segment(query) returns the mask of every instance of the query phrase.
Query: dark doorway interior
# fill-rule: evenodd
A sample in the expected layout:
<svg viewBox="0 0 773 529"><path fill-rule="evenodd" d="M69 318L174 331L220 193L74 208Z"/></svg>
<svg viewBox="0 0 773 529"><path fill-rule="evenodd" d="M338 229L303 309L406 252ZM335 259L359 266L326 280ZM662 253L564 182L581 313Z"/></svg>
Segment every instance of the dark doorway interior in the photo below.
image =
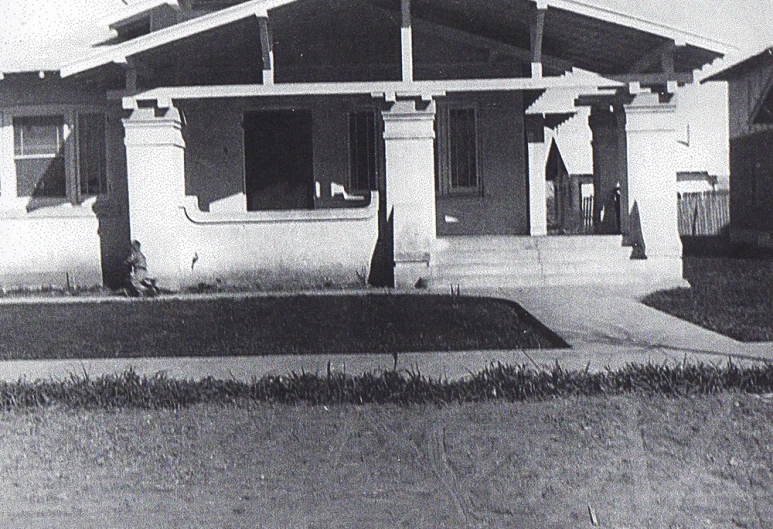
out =
<svg viewBox="0 0 773 529"><path fill-rule="evenodd" d="M308 110L281 110L277 111L261 111L244 113L245 166L245 182L248 211L271 210L314 209L313 151L312 146L312 113Z"/></svg>

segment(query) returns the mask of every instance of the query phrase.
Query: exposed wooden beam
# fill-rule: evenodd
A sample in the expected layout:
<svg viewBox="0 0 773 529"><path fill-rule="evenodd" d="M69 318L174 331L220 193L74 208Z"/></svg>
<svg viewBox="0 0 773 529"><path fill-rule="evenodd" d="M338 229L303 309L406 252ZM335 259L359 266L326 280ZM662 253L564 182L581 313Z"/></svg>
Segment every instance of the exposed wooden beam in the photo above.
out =
<svg viewBox="0 0 773 529"><path fill-rule="evenodd" d="M693 83L694 78L692 72L675 72L669 73L662 72L658 73L633 73L610 75L604 75L605 78L625 83L638 83L642 86L662 85L666 85L670 82L675 82L681 85Z"/></svg>
<svg viewBox="0 0 773 529"><path fill-rule="evenodd" d="M412 28L411 5L410 0L401 0L401 43L402 65L402 80L406 82L413 81L413 49Z"/></svg>
<svg viewBox="0 0 773 529"><path fill-rule="evenodd" d="M662 67L664 61L664 57L670 56L672 66L673 64L673 55L676 45L674 40L669 40L641 56L628 70L632 73L642 72L656 64ZM664 68L662 71L666 71Z"/></svg>
<svg viewBox="0 0 773 529"><path fill-rule="evenodd" d="M269 29L268 21L268 17L258 17L263 67L263 80L264 84L273 84L274 80L272 40Z"/></svg>
<svg viewBox="0 0 773 529"><path fill-rule="evenodd" d="M125 71L125 87L127 91L137 91L137 69L132 66L128 66Z"/></svg>
<svg viewBox="0 0 773 529"><path fill-rule="evenodd" d="M542 46L544 31L546 9L541 9L537 8L534 12L533 19L530 25L530 34L531 48L530 50L532 63L542 63Z"/></svg>
<svg viewBox="0 0 773 529"><path fill-rule="evenodd" d="M420 97L425 100L454 92L541 90L551 88L576 88L580 89L619 88L624 85L615 81L567 75L541 78L523 78L448 80L404 82L396 81L332 83L286 83L270 85L237 85L169 87L157 88L134 94L123 91L108 91L108 99L122 99L126 108L134 108L137 101L150 101L182 99L233 98L252 97L322 95L370 94L374 97L383 97L389 94L399 97Z"/></svg>

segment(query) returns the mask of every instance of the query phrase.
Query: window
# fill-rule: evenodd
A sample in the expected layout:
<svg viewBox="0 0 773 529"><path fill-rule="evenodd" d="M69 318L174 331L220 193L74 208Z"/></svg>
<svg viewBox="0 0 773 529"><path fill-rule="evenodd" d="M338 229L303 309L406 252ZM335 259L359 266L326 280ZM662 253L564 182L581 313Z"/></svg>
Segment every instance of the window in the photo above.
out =
<svg viewBox="0 0 773 529"><path fill-rule="evenodd" d="M350 159L349 192L362 192L375 190L377 185L377 137L375 113L370 111L362 111L349 113L349 155Z"/></svg>
<svg viewBox="0 0 773 529"><path fill-rule="evenodd" d="M107 193L106 171L105 162L106 158L105 147L105 120L103 114L99 113L92 114L79 114L78 119L78 164L81 195L98 195Z"/></svg>
<svg viewBox="0 0 773 529"><path fill-rule="evenodd" d="M26 116L13 118L14 142L14 154L17 182L17 196L22 197L70 199L74 204L86 196L107 193L106 179L105 122L103 113L83 113L76 116L74 127L62 116ZM75 142L72 148L68 147L70 142Z"/></svg>
<svg viewBox="0 0 773 529"><path fill-rule="evenodd" d="M450 107L439 113L436 148L436 168L438 193L443 194L479 194L482 190L482 183L478 172L477 151L476 116L475 109L470 107Z"/></svg>
<svg viewBox="0 0 773 529"><path fill-rule="evenodd" d="M65 170L64 143L63 135L64 123L63 117L27 117L14 119L14 149L17 177L17 196L54 197L67 197Z"/></svg>

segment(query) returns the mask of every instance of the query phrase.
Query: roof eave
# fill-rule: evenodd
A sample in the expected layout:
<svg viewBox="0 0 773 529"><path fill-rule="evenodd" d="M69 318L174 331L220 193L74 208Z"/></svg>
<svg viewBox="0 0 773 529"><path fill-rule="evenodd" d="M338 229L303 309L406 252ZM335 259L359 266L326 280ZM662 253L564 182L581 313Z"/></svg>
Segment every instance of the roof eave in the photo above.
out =
<svg viewBox="0 0 773 529"><path fill-rule="evenodd" d="M128 41L101 49L87 57L74 61L63 66L60 71L63 78L113 62L124 63L128 57L199 33L213 29L253 16L266 16L268 10L290 3L297 0L252 0L225 9L180 23Z"/></svg>

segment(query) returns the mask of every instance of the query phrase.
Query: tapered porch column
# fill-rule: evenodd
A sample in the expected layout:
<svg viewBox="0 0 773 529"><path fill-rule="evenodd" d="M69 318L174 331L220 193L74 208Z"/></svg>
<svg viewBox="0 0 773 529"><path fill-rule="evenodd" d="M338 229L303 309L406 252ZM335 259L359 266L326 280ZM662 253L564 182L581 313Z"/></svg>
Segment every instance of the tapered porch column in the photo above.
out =
<svg viewBox="0 0 773 529"><path fill-rule="evenodd" d="M528 150L529 188L529 224L531 236L547 236L546 191L546 175L547 147L545 143L544 123L541 115L526 115L525 122Z"/></svg>
<svg viewBox="0 0 773 529"><path fill-rule="evenodd" d="M129 118L124 120L128 183L129 212L131 237L141 242L143 252L147 257L150 276L157 278L163 287L179 288L181 279L181 247L185 239L184 224L180 208L185 196L184 142L179 112L175 107L164 109L136 108Z"/></svg>
<svg viewBox="0 0 773 529"><path fill-rule="evenodd" d="M386 172L387 210L393 215L395 278L395 288L411 288L419 278L427 276L432 245L436 237L435 203L434 130L435 106L434 102L399 100L388 110L383 110Z"/></svg>
<svg viewBox="0 0 773 529"><path fill-rule="evenodd" d="M678 231L678 212L675 162L676 158L675 117L676 105L672 103L660 103L658 94L646 93L637 95L631 104L625 106L627 121L628 199L632 223L636 222L636 209L640 220L641 230L648 260L654 262L647 268L655 268L662 279L682 279L682 247Z"/></svg>
<svg viewBox="0 0 773 529"><path fill-rule="evenodd" d="M594 197L593 220L596 233L619 233L628 234L628 188L626 130L626 116L621 106L592 106L588 122L592 135L594 179ZM618 186L620 191L620 212L619 227L617 222L601 222L601 210L609 207L610 198ZM605 211L605 218L610 219L606 216L611 212Z"/></svg>

